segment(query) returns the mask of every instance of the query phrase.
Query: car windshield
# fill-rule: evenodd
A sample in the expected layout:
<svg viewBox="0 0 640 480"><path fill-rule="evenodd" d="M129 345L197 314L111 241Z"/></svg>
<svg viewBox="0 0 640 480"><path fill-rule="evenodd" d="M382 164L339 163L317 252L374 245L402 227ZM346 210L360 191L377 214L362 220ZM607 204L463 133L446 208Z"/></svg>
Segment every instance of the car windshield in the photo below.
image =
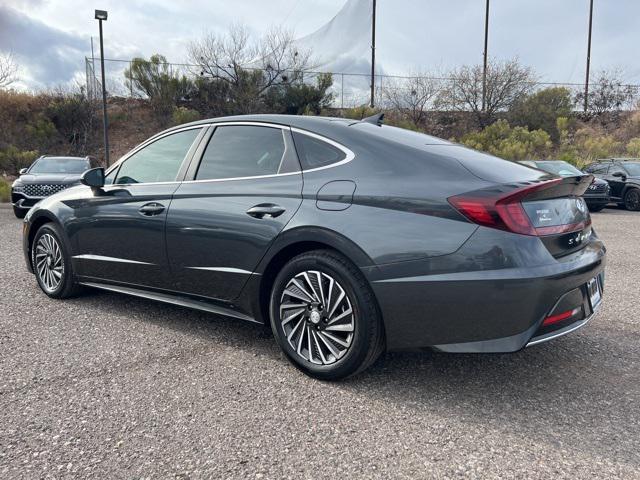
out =
<svg viewBox="0 0 640 480"><path fill-rule="evenodd" d="M535 163L538 168L550 173L556 174L562 176L570 176L583 175L585 174L572 165L566 162L562 161L539 161Z"/></svg>
<svg viewBox="0 0 640 480"><path fill-rule="evenodd" d="M624 164L624 168L626 169L630 176L640 176L640 162L625 162Z"/></svg>
<svg viewBox="0 0 640 480"><path fill-rule="evenodd" d="M44 157L37 160L32 166L29 171L30 174L40 174L44 173L61 174L77 174L82 173L90 168L90 164L88 159L82 158L54 157Z"/></svg>

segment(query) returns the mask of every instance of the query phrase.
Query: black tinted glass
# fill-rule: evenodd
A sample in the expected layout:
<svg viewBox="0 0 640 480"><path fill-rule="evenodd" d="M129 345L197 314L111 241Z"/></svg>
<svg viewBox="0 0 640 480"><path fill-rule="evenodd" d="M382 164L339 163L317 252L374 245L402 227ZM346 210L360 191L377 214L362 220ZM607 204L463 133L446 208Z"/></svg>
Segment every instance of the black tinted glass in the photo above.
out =
<svg viewBox="0 0 640 480"><path fill-rule="evenodd" d="M43 157L36 161L29 171L32 174L48 173L63 174L79 174L91 168L89 160L84 158L47 157Z"/></svg>
<svg viewBox="0 0 640 480"><path fill-rule="evenodd" d="M192 129L173 134L162 138L141 149L126 160L119 169L116 184L145 183L175 181L180 167L193 142L202 129Z"/></svg>
<svg viewBox="0 0 640 480"><path fill-rule="evenodd" d="M293 135L296 148L302 167L305 170L326 166L344 160L346 156L343 151L331 145L326 142L307 135L294 132Z"/></svg>
<svg viewBox="0 0 640 480"><path fill-rule="evenodd" d="M256 126L239 126L222 126L217 128L207 146L196 176L197 180L249 177L276 174L279 170L285 149L282 129Z"/></svg>

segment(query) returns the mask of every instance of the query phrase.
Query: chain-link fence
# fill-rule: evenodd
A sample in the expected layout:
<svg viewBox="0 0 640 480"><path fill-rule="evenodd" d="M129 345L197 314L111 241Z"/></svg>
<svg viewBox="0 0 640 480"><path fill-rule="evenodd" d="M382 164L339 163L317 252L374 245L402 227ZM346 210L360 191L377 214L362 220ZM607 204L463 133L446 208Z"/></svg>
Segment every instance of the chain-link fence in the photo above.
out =
<svg viewBox="0 0 640 480"><path fill-rule="evenodd" d="M375 75L374 101L376 106L384 108L408 108L418 105L427 110L434 108L442 109L442 105L435 105L440 93L453 86L456 81L454 78L440 77L384 75ZM318 75L332 73L333 84L330 90L333 108L350 108L369 104L371 92L370 88L371 76L367 74L307 71L301 73L297 72L296 78L308 84L315 84ZM105 59L105 67L106 89L109 96L130 98L143 97L126 77L126 71L132 67L132 60ZM90 99L99 99L101 95L100 66L100 58L85 58L86 70L86 84L87 94ZM563 87L569 90L574 98L578 98L584 91L585 85L581 83L559 82L531 82L530 92L551 87ZM202 75L201 69L198 65L183 63L166 63L170 75L184 76L193 80ZM625 89L631 93L620 109L633 108L640 95L640 85L616 85ZM592 91L597 88L598 83L591 83Z"/></svg>

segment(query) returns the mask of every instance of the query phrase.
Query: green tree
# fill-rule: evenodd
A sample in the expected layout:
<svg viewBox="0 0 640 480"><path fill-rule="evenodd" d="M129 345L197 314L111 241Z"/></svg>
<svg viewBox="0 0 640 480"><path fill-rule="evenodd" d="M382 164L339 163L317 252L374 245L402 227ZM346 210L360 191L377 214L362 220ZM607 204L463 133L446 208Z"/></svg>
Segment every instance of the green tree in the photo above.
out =
<svg viewBox="0 0 640 480"><path fill-rule="evenodd" d="M515 161L519 160L545 158L550 154L552 143L549 134L542 130L536 130L530 131L523 127L511 127L506 120L499 120L481 131L468 134L461 139L462 143L468 147L483 151L502 158Z"/></svg>
<svg viewBox="0 0 640 480"><path fill-rule="evenodd" d="M312 85L299 81L292 83L287 82L281 85L273 86L268 90L265 100L269 111L280 113L297 115L304 114L320 114L322 110L330 106L334 96L329 91L333 83L331 73L321 73L316 80L316 85Z"/></svg>
<svg viewBox="0 0 640 480"><path fill-rule="evenodd" d="M570 91L566 88L562 87L545 88L533 94L527 95L516 101L509 112L510 123L514 125L526 127L531 130L542 129L549 133L553 141L557 143L560 138L560 133L557 128L556 122L559 117L567 117L571 114L573 107L573 102Z"/></svg>
<svg viewBox="0 0 640 480"><path fill-rule="evenodd" d="M163 55L157 54L151 56L149 60L142 58L133 58L130 68L125 70L125 77L137 92L149 98L152 106L157 113L163 116L170 116L179 100L189 95L193 88L192 82L186 76L175 73Z"/></svg>

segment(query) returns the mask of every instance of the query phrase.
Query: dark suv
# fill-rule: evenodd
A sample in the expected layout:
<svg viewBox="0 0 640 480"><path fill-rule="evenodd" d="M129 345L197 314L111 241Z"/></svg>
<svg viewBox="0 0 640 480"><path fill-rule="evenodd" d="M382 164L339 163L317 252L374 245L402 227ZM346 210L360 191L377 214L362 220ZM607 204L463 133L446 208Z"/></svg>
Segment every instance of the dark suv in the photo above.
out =
<svg viewBox="0 0 640 480"><path fill-rule="evenodd" d="M97 166L93 160L88 157L74 157L50 156L46 155L40 157L28 168L21 169L19 178L15 180L12 186L11 196L14 213L18 218L23 218L31 207L42 199L67 188L80 183L81 176L84 171Z"/></svg>
<svg viewBox="0 0 640 480"><path fill-rule="evenodd" d="M615 159L600 160L588 166L584 171L605 180L609 183L611 191L610 193L612 202L622 205L628 210L635 211L640 211L640 159Z"/></svg>

